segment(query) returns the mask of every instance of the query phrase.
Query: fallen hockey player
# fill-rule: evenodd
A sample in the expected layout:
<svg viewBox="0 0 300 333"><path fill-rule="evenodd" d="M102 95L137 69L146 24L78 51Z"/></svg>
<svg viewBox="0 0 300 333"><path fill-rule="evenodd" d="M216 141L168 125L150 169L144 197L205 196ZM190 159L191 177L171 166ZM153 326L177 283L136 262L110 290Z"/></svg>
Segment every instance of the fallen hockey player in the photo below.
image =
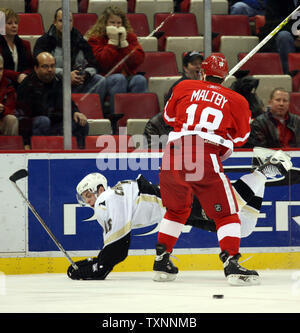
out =
<svg viewBox="0 0 300 333"><path fill-rule="evenodd" d="M107 180L101 173L91 173L82 179L76 187L77 197L80 204L93 207L98 222L103 230L103 239L104 245L97 257L89 258L76 262L78 271L71 266L67 269L67 274L71 279L80 280L104 280L113 269L113 267L127 258L130 245L131 229L140 228L159 223L164 215L165 210L161 202L159 186L151 184L141 175L135 180L127 180L121 181L111 188L107 185ZM256 147L253 151L253 160L256 164L252 172L244 175L232 184L239 207L239 215L241 222L241 237L247 237L252 233L256 225L262 202L267 178L273 178L279 175L285 175L292 167L290 157L281 150L277 151ZM207 217L198 200L195 198L190 215L185 224L212 232L216 232L215 222ZM178 270L169 258L169 263L177 274Z"/></svg>

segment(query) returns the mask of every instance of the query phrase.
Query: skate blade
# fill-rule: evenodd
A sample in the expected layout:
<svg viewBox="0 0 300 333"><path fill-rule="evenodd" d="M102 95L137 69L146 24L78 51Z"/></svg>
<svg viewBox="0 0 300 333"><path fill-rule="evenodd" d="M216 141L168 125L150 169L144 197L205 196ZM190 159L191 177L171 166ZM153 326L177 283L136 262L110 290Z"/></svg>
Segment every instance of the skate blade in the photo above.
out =
<svg viewBox="0 0 300 333"><path fill-rule="evenodd" d="M154 271L155 274L154 275L153 280L157 282L167 282L172 281L176 279L177 274L172 274L164 272L158 271Z"/></svg>
<svg viewBox="0 0 300 333"><path fill-rule="evenodd" d="M242 286L259 285L261 282L260 277L256 275L247 275L231 274L233 275L229 275L227 278L229 284L235 286Z"/></svg>

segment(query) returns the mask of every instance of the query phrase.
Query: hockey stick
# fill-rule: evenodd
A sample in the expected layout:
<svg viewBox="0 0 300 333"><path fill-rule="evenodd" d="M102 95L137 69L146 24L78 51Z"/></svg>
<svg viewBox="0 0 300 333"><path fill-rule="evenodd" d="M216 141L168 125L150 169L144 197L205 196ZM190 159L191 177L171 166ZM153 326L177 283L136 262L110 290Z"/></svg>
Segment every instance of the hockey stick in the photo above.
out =
<svg viewBox="0 0 300 333"><path fill-rule="evenodd" d="M230 77L245 63L263 46L274 36L288 23L291 18L300 8L300 6L299 6L286 18L276 27L255 47L237 64L230 70L227 76L224 81L225 82Z"/></svg>
<svg viewBox="0 0 300 333"><path fill-rule="evenodd" d="M40 216L27 198L16 183L19 180L24 178L28 176L28 172L24 169L20 169L10 176L9 179L15 187L16 189L25 201L32 212L53 241L60 250L66 257L71 264L73 268L77 270L79 268L78 267L70 257L48 227L44 221Z"/></svg>

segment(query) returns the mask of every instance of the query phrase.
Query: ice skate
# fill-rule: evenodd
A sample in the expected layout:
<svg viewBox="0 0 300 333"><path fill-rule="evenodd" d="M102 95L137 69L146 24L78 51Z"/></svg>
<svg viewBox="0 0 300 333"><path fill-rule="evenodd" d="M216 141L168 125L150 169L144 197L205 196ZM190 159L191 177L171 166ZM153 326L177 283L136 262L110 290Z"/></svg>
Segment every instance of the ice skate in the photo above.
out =
<svg viewBox="0 0 300 333"><path fill-rule="evenodd" d="M255 270L249 270L241 266L238 261L241 256L238 252L235 256L230 256L227 251L222 251L219 256L224 266L224 273L230 285L240 286L247 285L256 285L260 284L260 278L258 274Z"/></svg>
<svg viewBox="0 0 300 333"><path fill-rule="evenodd" d="M276 151L269 149L260 147L256 147L253 149L253 153L252 166L257 170L261 172L268 178L274 178L277 176L282 176L286 175L293 165L292 166L291 158L286 153L281 150Z"/></svg>
<svg viewBox="0 0 300 333"><path fill-rule="evenodd" d="M165 245L157 243L156 248L156 255L154 264L153 268L154 274L155 272L153 279L154 281L159 282L171 281L175 280L178 272L178 268L173 264L170 258L170 253L166 252L166 248Z"/></svg>

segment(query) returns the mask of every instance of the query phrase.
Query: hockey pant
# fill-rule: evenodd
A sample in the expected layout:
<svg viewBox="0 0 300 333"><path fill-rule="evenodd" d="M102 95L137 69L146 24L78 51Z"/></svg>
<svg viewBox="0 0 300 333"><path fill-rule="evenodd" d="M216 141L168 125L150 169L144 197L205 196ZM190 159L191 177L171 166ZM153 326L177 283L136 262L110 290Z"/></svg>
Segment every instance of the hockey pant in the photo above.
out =
<svg viewBox="0 0 300 333"><path fill-rule="evenodd" d="M189 145L182 145L182 140L177 140L168 145L162 160L162 165L161 172L159 176L162 201L167 210L165 215L161 223L157 242L165 244L168 252L171 252L176 243L178 238L185 223L191 212L191 207L194 195L198 198L207 216L215 222L216 226L218 239L221 251L226 251L231 255L238 253L240 244L241 231L240 222L238 215L238 207L234 192L229 179L224 173L222 164L219 157L221 148L223 147L209 143L199 144L193 142ZM199 140L194 136L193 141Z"/></svg>

